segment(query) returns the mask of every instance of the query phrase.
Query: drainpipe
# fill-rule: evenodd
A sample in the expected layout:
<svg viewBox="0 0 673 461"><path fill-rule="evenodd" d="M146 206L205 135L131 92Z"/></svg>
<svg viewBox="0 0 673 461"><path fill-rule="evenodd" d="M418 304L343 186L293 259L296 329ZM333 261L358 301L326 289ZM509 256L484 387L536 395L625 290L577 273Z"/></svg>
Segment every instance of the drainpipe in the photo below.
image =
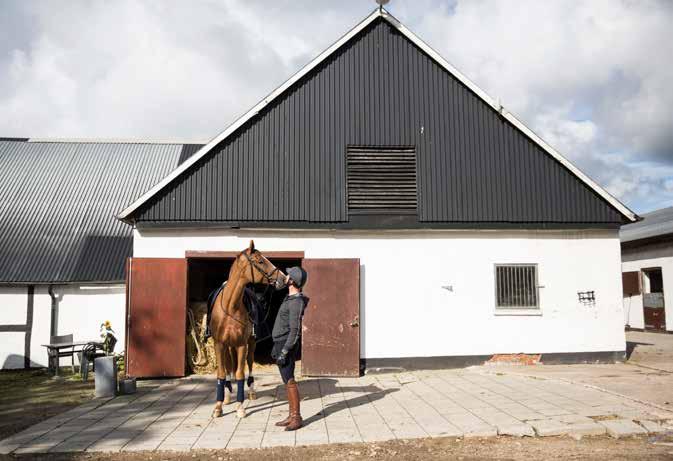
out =
<svg viewBox="0 0 673 461"><path fill-rule="evenodd" d="M54 292L53 285L49 285L48 292L51 298L51 312L50 335L52 336L56 336L58 331L58 298Z"/></svg>

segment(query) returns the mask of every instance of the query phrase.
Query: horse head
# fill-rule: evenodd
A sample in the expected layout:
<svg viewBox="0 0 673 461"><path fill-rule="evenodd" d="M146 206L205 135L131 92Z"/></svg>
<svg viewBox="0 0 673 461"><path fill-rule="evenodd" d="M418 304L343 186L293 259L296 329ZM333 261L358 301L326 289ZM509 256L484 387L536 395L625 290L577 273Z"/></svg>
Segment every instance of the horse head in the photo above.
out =
<svg viewBox="0 0 673 461"><path fill-rule="evenodd" d="M260 283L269 285L273 285L277 289L281 289L285 287L287 282L287 275L274 266L259 250L255 249L254 241L250 240L250 246L239 255L237 262L242 265L241 275L248 278L249 283Z"/></svg>

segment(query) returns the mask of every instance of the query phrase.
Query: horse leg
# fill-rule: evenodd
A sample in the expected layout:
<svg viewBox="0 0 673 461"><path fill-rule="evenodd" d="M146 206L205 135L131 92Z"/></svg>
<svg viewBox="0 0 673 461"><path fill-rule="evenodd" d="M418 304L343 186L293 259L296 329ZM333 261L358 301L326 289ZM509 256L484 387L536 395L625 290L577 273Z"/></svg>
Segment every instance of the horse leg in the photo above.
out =
<svg viewBox="0 0 673 461"><path fill-rule="evenodd" d="M231 403L231 395L233 391L232 389L231 378L232 370L236 369L235 368L235 362L232 358L232 348L225 346L223 349L224 360L226 372L223 404L227 405Z"/></svg>
<svg viewBox="0 0 673 461"><path fill-rule="evenodd" d="M245 370L247 351L248 348L247 343L245 345L236 347L237 366L235 375L237 387L237 415L240 419L246 416L244 405L244 399L245 395L244 391L245 375Z"/></svg>
<svg viewBox="0 0 673 461"><path fill-rule="evenodd" d="M216 401L215 407L212 414L212 417L222 417L222 407L224 399L224 393L226 373L225 354L225 348L223 344L216 341L214 345L217 365Z"/></svg>
<svg viewBox="0 0 673 461"><path fill-rule="evenodd" d="M247 359L248 371L247 385L248 385L248 400L256 400L255 384L253 375L252 371L253 369L254 355L256 347L256 342L252 335L248 343Z"/></svg>

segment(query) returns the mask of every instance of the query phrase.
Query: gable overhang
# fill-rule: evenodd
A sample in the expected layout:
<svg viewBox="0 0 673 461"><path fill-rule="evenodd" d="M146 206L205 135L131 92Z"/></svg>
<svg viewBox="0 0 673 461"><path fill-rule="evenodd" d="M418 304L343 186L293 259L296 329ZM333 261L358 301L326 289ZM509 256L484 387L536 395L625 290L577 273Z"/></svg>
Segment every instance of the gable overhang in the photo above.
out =
<svg viewBox="0 0 673 461"><path fill-rule="evenodd" d="M635 213L608 192L547 143L515 116L454 67L432 48L383 8L377 8L367 17L268 95L185 161L163 179L117 215L117 219L132 224L132 214L169 184L242 126L293 85L378 18L382 18L423 51L435 62L446 70L531 140L566 168L575 176L618 211L629 222L635 222L640 219Z"/></svg>

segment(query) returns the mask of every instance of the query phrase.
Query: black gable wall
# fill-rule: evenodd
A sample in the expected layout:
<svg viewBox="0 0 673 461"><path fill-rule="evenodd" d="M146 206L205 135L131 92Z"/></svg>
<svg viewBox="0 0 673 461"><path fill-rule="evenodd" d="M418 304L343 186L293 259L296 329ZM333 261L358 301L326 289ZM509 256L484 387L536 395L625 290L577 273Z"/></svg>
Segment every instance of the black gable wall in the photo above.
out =
<svg viewBox="0 0 673 461"><path fill-rule="evenodd" d="M492 225L500 223L552 225L584 224L613 226L622 222L620 213L513 126L383 19L377 20L277 99L133 214L136 222L269 222L348 223L345 184L345 157L347 145L412 146L416 148L419 198L418 221L424 223Z"/></svg>

